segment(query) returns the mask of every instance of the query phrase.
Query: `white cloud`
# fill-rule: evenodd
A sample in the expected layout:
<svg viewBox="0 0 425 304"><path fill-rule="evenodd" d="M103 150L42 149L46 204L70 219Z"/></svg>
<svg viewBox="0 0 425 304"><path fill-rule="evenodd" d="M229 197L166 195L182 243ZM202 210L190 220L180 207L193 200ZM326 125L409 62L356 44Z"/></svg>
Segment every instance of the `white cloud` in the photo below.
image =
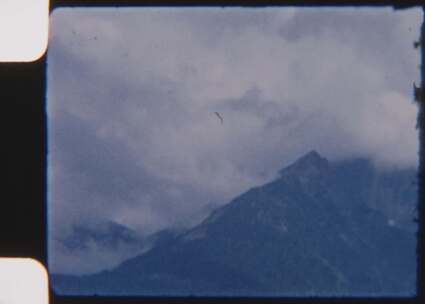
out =
<svg viewBox="0 0 425 304"><path fill-rule="evenodd" d="M385 9L204 9L60 9L53 14L49 58L48 103L49 125L49 212L53 234L66 234L73 222L89 222L102 217L116 220L144 234L169 226L195 223L204 216L207 204L224 204L246 189L271 179L280 169L311 149L316 149L331 160L365 156L384 166L416 166L418 143L415 127L416 107L411 101L412 82L418 77L419 56L412 46L412 40L418 33L421 17L420 10L392 11ZM224 118L223 125L213 113L217 111Z"/></svg>

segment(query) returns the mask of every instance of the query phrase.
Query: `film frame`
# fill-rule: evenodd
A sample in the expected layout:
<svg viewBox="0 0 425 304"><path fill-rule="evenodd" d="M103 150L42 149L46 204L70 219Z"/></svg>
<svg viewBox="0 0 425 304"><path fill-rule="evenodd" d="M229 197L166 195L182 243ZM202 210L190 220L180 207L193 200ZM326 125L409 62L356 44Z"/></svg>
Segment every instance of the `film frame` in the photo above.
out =
<svg viewBox="0 0 425 304"><path fill-rule="evenodd" d="M3 146L6 151L6 183L2 183L6 192L3 197L6 208L0 221L2 226L0 255L11 257L32 257L47 265L47 191L46 183L47 177L47 117L45 109L47 81L46 77L47 65L47 53L33 63L0 63L0 80L3 85L0 95L5 107L4 114L7 124L5 128L6 138ZM418 220L419 224L418 235L418 261L417 296L413 298L285 298L278 299L264 298L189 298L137 297L96 297L76 296L68 297L57 296L50 289L50 303L192 303L335 303L425 303L424 223L424 211L423 204L425 192L424 181L425 114L423 109L425 94L421 95L419 102L418 120L420 145L419 171ZM420 0L401 1L381 0L376 1L356 0L349 1L339 0L246 1L207 1L195 2L189 1L93 0L51 0L50 12L59 7L128 7L153 6L234 6L251 7L274 6L361 6L392 7L396 9L404 9L412 7L422 7L425 12L425 7ZM421 33L421 88L425 88L425 40L425 26L422 22ZM7 199L13 197L12 201Z"/></svg>

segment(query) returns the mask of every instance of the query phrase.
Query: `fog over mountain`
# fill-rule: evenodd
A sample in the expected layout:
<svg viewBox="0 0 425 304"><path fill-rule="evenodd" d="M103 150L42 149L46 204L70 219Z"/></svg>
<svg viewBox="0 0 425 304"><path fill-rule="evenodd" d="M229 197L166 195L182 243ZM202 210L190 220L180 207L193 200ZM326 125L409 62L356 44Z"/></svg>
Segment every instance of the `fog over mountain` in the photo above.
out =
<svg viewBox="0 0 425 304"><path fill-rule="evenodd" d="M251 189L235 198L229 203L217 209L200 224L169 238L153 247L145 253L127 260L111 270L83 276L52 275L52 281L55 291L61 294L185 296L366 296L410 296L415 294L416 282L416 243L414 218L415 190L411 180L415 178L415 172L397 171L378 174L369 161L362 159L331 163L316 152L312 151L281 171L279 177L271 182ZM392 208L401 208L412 211L405 214L393 213ZM389 209L387 198L393 198Z"/></svg>
<svg viewBox="0 0 425 304"><path fill-rule="evenodd" d="M332 163L357 159L368 160L361 174L368 178L371 171L381 177L369 180L373 186L357 198L382 213L392 228L412 231L409 209L402 202L413 200L415 195L405 181L417 167L418 140L415 128L417 109L412 100L412 84L419 79L419 53L411 44L418 38L422 12L418 9L394 11L388 8L272 8L138 8L102 9L64 8L52 12L49 43L47 107L48 123L48 166L49 270L56 273L87 274L115 268L123 261L139 255L155 246L154 235L173 236L199 225L211 214L251 188L280 179L279 170L293 163L308 151L315 150ZM342 178L334 181L356 182L356 177ZM398 172L394 178L384 172ZM349 184L337 184L349 191ZM392 191L402 179L402 187ZM372 206L379 201L382 206Z"/></svg>

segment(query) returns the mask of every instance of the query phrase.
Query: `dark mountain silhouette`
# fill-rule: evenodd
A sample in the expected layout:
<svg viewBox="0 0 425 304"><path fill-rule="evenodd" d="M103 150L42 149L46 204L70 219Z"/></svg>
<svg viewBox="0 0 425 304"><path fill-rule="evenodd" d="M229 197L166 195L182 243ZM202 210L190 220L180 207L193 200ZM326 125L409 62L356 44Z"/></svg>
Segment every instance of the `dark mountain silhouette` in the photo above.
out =
<svg viewBox="0 0 425 304"><path fill-rule="evenodd" d="M60 240L65 247L72 251L73 250L86 249L91 241L102 247L108 248L111 250L117 249L120 244L134 245L138 245L141 243L141 239L136 232L125 226L111 221L104 221L106 222L97 223L91 227L80 225L73 226L72 233L65 238Z"/></svg>
<svg viewBox="0 0 425 304"><path fill-rule="evenodd" d="M413 215L409 218L409 212L396 213L394 209L413 210L416 196L415 189L411 182L416 174L411 170L377 171L369 161L360 159L335 163L330 163L313 150L291 165L281 170L279 178L265 185L253 188L237 197L226 205L214 211L202 223L178 235L173 235L147 252L124 262L114 269L84 276L51 275L53 287L58 294L193 296L409 296L415 294L416 274L416 242Z"/></svg>

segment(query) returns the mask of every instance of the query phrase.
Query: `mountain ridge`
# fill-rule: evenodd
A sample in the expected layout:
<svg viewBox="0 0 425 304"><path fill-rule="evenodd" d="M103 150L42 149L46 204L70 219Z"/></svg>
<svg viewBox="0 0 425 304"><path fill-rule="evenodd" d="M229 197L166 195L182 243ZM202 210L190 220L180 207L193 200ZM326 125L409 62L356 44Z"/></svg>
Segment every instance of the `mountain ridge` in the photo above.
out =
<svg viewBox="0 0 425 304"><path fill-rule="evenodd" d="M87 276L52 276L53 287L67 294L143 295L250 296L325 296L412 295L415 288L415 237L409 230L389 225L386 214L368 206L372 191L369 182L375 178L373 168L363 161L353 161L332 164L313 150L280 171L280 176L274 181L248 190L214 211L198 225L181 234L175 236L145 253L125 261L114 269Z"/></svg>

